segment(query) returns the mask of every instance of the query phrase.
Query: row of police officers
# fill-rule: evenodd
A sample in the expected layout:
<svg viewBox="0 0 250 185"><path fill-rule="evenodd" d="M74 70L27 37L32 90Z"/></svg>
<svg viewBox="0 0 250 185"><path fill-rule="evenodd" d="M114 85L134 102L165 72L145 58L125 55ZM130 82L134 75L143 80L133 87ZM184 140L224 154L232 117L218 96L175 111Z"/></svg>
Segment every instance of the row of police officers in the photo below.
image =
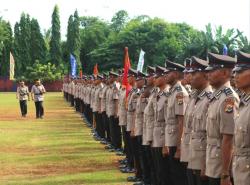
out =
<svg viewBox="0 0 250 185"><path fill-rule="evenodd" d="M164 66L147 67L147 74L129 68L128 75L128 85L123 86L123 70L119 70L118 73L112 72L95 77L91 76L85 76L81 79L67 80L63 85L64 96L83 116L87 125L93 129L95 139L106 145L105 148L120 155L125 155L125 159L120 161L120 170L124 173L135 173L130 177L127 180L137 185L226 185L232 184L239 185L246 185L250 183L250 54L239 51L235 58L228 56L208 53L208 60L204 60L194 56L186 60L184 66L178 63L167 60Z"/></svg>

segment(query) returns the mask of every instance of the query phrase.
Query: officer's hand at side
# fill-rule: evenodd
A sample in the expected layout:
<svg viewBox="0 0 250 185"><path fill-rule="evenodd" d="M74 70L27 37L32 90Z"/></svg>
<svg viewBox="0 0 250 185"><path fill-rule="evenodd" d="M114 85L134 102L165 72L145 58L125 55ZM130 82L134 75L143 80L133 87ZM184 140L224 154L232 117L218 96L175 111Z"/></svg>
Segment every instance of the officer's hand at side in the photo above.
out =
<svg viewBox="0 0 250 185"><path fill-rule="evenodd" d="M180 159L180 148L177 147L177 149L174 156L175 159Z"/></svg>
<svg viewBox="0 0 250 185"><path fill-rule="evenodd" d="M223 179L221 179L220 184L221 185L232 185L231 182L230 177Z"/></svg>
<svg viewBox="0 0 250 185"><path fill-rule="evenodd" d="M162 153L163 157L165 157L169 155L169 151L168 147L164 146L162 149Z"/></svg>

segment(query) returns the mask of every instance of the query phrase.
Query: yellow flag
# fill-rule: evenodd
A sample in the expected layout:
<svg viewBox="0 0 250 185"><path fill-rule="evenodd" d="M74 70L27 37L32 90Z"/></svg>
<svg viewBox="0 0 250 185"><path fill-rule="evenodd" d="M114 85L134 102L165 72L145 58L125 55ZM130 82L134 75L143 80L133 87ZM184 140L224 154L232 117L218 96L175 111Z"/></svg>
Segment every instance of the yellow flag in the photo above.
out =
<svg viewBox="0 0 250 185"><path fill-rule="evenodd" d="M14 73L15 69L15 63L14 58L11 52L10 53L10 61L9 74L9 78L10 80L14 80L14 75L15 71Z"/></svg>

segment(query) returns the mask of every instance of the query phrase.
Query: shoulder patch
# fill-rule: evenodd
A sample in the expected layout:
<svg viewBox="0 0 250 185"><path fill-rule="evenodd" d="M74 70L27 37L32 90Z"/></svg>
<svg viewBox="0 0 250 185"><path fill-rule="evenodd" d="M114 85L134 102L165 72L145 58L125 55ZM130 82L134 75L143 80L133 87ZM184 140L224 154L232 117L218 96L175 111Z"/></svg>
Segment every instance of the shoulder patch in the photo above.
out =
<svg viewBox="0 0 250 185"><path fill-rule="evenodd" d="M226 98L224 101L224 111L227 113L232 113L234 110L235 99L233 98Z"/></svg>
<svg viewBox="0 0 250 185"><path fill-rule="evenodd" d="M179 92L176 96L176 100L178 105L182 105L184 102L184 96L182 92Z"/></svg>

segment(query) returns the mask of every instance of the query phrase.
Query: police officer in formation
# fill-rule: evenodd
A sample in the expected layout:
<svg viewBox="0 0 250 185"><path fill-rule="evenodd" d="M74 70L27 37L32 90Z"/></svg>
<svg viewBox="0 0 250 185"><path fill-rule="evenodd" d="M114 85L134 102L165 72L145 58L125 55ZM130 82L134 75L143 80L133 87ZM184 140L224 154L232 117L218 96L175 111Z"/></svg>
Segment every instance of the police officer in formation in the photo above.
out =
<svg viewBox="0 0 250 185"><path fill-rule="evenodd" d="M123 69L116 73L112 71L96 76L85 76L81 79L66 79L63 85L64 98L81 113L87 125L92 128L94 138L104 144L106 149L124 157L124 159L119 161L121 173L133 173L126 179L136 185L231 185L246 185L250 183L250 74L250 54L239 51L235 58L228 56L208 53L208 60L204 60L194 56L185 60L184 66L178 63L166 60L165 65L153 67L147 66L147 73L139 72L131 68L128 72L128 86L122 85ZM231 86L230 81L236 83Z"/></svg>

